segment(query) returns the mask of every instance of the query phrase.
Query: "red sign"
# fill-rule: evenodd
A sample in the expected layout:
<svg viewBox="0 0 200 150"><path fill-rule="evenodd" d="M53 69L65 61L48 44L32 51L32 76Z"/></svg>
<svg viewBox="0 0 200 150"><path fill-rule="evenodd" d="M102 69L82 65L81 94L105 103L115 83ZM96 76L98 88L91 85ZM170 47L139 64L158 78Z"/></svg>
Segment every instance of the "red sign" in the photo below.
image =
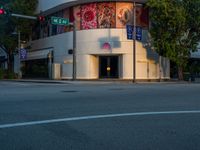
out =
<svg viewBox="0 0 200 150"><path fill-rule="evenodd" d="M111 46L110 43L107 42L103 44L102 48L104 49L111 50Z"/></svg>

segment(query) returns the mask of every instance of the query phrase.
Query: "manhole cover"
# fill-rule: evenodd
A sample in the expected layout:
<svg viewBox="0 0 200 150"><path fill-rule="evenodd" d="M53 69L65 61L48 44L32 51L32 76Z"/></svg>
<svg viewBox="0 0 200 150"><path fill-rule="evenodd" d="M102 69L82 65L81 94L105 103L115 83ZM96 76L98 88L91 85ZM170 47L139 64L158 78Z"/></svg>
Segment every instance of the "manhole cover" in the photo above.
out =
<svg viewBox="0 0 200 150"><path fill-rule="evenodd" d="M72 90L68 90L66 91L61 91L64 93L75 93L79 91Z"/></svg>
<svg viewBox="0 0 200 150"><path fill-rule="evenodd" d="M109 89L115 91L120 91L125 89L119 88L112 88L114 89Z"/></svg>

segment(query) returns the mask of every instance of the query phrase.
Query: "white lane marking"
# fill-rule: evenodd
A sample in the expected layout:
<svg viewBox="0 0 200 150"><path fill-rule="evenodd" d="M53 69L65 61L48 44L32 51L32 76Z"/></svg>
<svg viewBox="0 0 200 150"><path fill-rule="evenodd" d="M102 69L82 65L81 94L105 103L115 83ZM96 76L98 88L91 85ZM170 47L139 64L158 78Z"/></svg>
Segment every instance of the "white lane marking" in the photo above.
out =
<svg viewBox="0 0 200 150"><path fill-rule="evenodd" d="M9 128L11 128L23 126L30 126L35 125L48 124L52 123L67 122L73 121L88 120L94 119L109 118L119 117L134 116L138 116L155 115L162 115L185 114L196 114L200 113L200 110L195 110L191 111L171 111L153 112L140 112L130 113L112 114L100 115L88 116L76 117L66 118L54 119L38 121L23 122L19 123L5 124L0 125L0 129Z"/></svg>

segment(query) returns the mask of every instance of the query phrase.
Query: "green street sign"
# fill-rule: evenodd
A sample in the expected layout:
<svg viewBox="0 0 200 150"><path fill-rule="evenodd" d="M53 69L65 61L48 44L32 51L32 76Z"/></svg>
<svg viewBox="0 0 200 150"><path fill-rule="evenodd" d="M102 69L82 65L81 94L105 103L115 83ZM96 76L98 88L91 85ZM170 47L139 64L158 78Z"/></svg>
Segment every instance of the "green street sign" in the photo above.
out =
<svg viewBox="0 0 200 150"><path fill-rule="evenodd" d="M65 18L55 17L51 17L51 24L58 25L65 25L65 26L69 25L69 19Z"/></svg>

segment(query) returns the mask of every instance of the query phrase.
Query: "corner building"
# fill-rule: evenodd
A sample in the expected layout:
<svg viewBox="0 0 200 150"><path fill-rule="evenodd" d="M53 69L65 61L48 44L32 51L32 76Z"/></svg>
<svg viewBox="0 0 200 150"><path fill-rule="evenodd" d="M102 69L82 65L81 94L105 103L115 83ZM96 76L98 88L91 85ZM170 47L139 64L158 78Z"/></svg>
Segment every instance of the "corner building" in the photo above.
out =
<svg viewBox="0 0 200 150"><path fill-rule="evenodd" d="M133 79L134 62L135 64L136 80L147 80L166 79L170 79L170 64L168 59L161 57L155 52L148 48L148 38L149 20L148 11L144 6L145 4L145 0L141 0L135 1L137 5L135 7L136 11L136 26L142 28L142 38L140 41L136 40L136 60L134 60L133 53L133 40L127 40L126 25L129 24L133 24L133 20L134 16L133 11L134 5L134 1L122 1L78 0L39 0L38 10L37 11L42 13L46 18L56 17L69 18L70 23L76 21L76 79L91 79L112 78L125 80L129 80ZM28 51L27 58L21 62L25 68L24 76L42 76L51 77L54 79L73 79L73 27L69 26L55 25L51 24L51 19L47 19L45 22L36 24L33 28L32 40L28 46L31 47Z"/></svg>

